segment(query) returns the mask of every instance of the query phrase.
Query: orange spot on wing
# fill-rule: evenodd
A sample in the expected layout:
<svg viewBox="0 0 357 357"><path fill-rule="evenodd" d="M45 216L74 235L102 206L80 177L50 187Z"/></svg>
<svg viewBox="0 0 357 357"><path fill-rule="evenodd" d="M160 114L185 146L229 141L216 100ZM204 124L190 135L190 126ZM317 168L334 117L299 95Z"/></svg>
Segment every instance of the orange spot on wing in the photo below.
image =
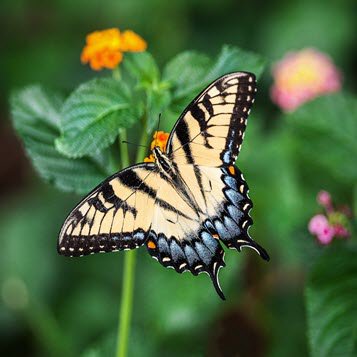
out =
<svg viewBox="0 0 357 357"><path fill-rule="evenodd" d="M229 172L233 175L235 175L235 167L233 166L229 166L228 168Z"/></svg>
<svg viewBox="0 0 357 357"><path fill-rule="evenodd" d="M216 239L220 238L219 237L219 235L217 234L212 234L212 236Z"/></svg>
<svg viewBox="0 0 357 357"><path fill-rule="evenodd" d="M152 241L148 241L147 245L149 249L155 249L156 248L156 244Z"/></svg>

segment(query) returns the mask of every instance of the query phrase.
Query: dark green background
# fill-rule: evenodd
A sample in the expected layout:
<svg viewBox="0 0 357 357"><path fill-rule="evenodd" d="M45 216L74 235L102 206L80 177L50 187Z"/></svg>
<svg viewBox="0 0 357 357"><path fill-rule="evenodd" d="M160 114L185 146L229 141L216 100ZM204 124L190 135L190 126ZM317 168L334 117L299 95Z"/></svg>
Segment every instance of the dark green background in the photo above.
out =
<svg viewBox="0 0 357 357"><path fill-rule="evenodd" d="M122 253L94 256L80 260L68 260L56 254L57 233L67 213L78 197L58 192L38 179L25 156L20 142L11 128L8 104L10 90L32 83L39 83L67 94L80 83L96 75L80 63L79 58L86 34L94 30L115 27L134 30L147 40L149 50L161 66L181 50L194 49L216 56L223 44L230 44L259 53L267 59L267 67L259 84L259 92L239 163L251 188L251 196L255 204L252 234L269 252L272 258L269 264L262 262L250 251L227 253L227 268L221 272L222 284L228 298L227 303L219 301L206 277L181 276L158 265L142 250L138 255L133 327L130 349L131 356L302 356L308 354L303 288L306 271L320 252L307 232L307 220L318 210L315 200L316 192L322 188L330 190L337 201L352 204L351 197L352 184L341 179L325 166L300 155L293 137L279 111L270 101L269 88L272 82L269 66L288 51L313 46L330 55L343 73L343 90L354 91L356 87L355 2L345 0L261 1L145 0L105 1L64 0L46 1L2 0L0 6L0 129L0 212L0 354L8 356L68 355L101 356L111 355L115 339L122 276Z"/></svg>

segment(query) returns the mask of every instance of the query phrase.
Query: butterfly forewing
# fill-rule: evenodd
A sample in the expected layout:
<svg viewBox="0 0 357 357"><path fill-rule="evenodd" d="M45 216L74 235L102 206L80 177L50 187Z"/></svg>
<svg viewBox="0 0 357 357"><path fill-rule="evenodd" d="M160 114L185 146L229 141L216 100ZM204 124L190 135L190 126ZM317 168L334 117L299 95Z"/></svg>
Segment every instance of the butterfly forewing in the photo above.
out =
<svg viewBox="0 0 357 357"><path fill-rule="evenodd" d="M130 167L112 176L102 183L74 208L66 220L61 230L58 245L59 253L68 256L78 256L101 252L107 252L135 248L144 244L150 229L156 196L158 185L157 178L158 174L155 165L147 163Z"/></svg>
<svg viewBox="0 0 357 357"><path fill-rule="evenodd" d="M194 99L179 118L169 138L167 152L177 164L192 164L215 167L234 164L242 143L246 126L246 121L256 94L256 80L254 75L250 73L239 72L223 76L213 83Z"/></svg>

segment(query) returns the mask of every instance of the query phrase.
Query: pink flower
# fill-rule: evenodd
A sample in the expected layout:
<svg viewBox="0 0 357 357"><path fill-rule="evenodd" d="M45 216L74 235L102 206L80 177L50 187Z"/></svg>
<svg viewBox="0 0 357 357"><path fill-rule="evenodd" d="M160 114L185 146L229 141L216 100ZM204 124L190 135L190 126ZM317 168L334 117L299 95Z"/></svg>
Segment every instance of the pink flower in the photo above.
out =
<svg viewBox="0 0 357 357"><path fill-rule="evenodd" d="M341 238L346 238L350 235L348 230L342 225L336 225L332 228L334 228L334 235Z"/></svg>
<svg viewBox="0 0 357 357"><path fill-rule="evenodd" d="M271 95L272 101L278 105L283 111L292 111L305 102L311 100L320 95L338 91L341 87L341 76L338 70L335 66L330 58L325 54L311 48L307 48L300 51L288 53L283 59L275 64L272 71L274 79L274 83L271 89Z"/></svg>
<svg viewBox="0 0 357 357"><path fill-rule="evenodd" d="M317 238L320 243L324 245L326 245L330 243L334 237L335 231L333 227L329 225L327 225L322 229L320 233L317 234Z"/></svg>
<svg viewBox="0 0 357 357"><path fill-rule="evenodd" d="M326 208L331 208L332 204L331 195L326 191L323 190L319 192L317 196L317 202L322 206Z"/></svg>
<svg viewBox="0 0 357 357"><path fill-rule="evenodd" d="M308 224L308 228L311 234L315 235L320 244L327 245L332 241L334 237L341 238L346 238L350 236L350 226L346 212L350 212L348 206L344 206L344 210L340 209L336 210L333 204L331 196L327 191L320 191L317 196L317 201L325 210L325 214L318 214L312 217Z"/></svg>
<svg viewBox="0 0 357 357"><path fill-rule="evenodd" d="M311 218L310 222L309 223L308 228L311 234L317 235L321 234L329 227L329 223L327 217L322 214L318 214Z"/></svg>

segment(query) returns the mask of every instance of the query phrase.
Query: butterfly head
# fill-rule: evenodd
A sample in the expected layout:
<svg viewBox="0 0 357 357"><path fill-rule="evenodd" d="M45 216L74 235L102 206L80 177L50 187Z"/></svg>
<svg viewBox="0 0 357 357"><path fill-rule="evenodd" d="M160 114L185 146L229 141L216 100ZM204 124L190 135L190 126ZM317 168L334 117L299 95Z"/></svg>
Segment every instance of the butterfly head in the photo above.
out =
<svg viewBox="0 0 357 357"><path fill-rule="evenodd" d="M162 152L160 147L159 146L155 146L152 151L155 161L159 168L159 169L165 173L168 173L173 171L173 168L172 163L168 156L164 153Z"/></svg>

